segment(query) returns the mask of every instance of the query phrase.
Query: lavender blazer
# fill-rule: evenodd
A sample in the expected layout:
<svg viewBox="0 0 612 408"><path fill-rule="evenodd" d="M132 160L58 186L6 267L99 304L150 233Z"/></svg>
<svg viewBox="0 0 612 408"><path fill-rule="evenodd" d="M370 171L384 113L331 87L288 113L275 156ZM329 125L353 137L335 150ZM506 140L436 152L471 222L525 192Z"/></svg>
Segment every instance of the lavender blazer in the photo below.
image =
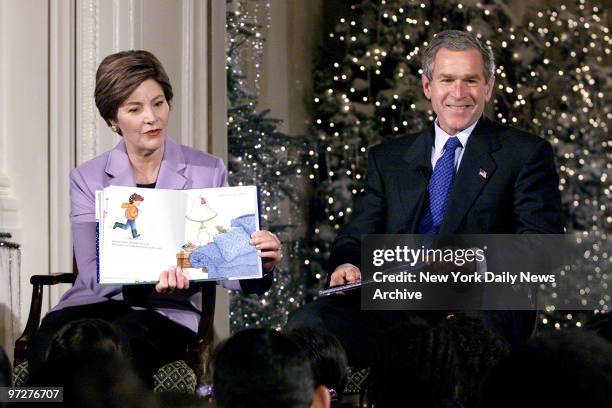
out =
<svg viewBox="0 0 612 408"><path fill-rule="evenodd" d="M136 187L123 139L113 149L100 155L72 170L70 176L71 221L75 256L79 272L74 286L63 295L58 304L51 311L55 311L68 307L97 303L109 300L124 300L123 286L101 286L97 283L96 268L96 250L95 191L112 185ZM178 144L167 138L157 181L156 188L171 189L189 189L227 186L227 172L221 159L203 152ZM201 292L198 284L190 285L189 290L175 292L171 294L157 294L152 290L138 306L154 310L197 333L201 308ZM272 279L271 275L258 280L240 281L228 281L221 283L226 289L241 290L248 293L262 293L270 287ZM166 268L171 265L160 265L160 272Z"/></svg>

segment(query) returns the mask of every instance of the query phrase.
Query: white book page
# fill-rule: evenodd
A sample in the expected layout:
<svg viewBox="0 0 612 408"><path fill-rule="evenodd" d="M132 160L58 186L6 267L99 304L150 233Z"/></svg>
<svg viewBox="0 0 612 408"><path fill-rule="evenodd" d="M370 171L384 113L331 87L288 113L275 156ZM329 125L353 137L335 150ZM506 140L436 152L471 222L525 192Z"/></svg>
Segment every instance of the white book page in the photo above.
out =
<svg viewBox="0 0 612 408"><path fill-rule="evenodd" d="M184 236L184 213L186 196L179 191L172 190L152 189L117 186L112 186L104 189L102 206L105 211L101 214L100 235L100 269L99 280L100 284L156 283L162 271L176 264L176 256ZM137 199L130 203L130 197L136 193L142 200Z"/></svg>
<svg viewBox="0 0 612 408"><path fill-rule="evenodd" d="M240 186L238 187L229 187L189 190L183 190L187 198L185 217L185 230L183 252L188 254L192 267L183 269L189 278L195 280L215 280L260 278L262 274L261 261L256 248L249 244L250 235L259 229L259 210L257 196L257 188L253 186Z"/></svg>

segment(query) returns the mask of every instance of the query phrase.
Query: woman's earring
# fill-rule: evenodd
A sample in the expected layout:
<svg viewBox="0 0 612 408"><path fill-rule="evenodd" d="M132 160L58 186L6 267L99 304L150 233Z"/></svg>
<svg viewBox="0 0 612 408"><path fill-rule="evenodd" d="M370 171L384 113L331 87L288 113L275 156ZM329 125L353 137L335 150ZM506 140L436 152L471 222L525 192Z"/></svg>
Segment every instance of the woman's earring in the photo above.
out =
<svg viewBox="0 0 612 408"><path fill-rule="evenodd" d="M111 130L116 133L118 133L118 129L116 125L111 125Z"/></svg>

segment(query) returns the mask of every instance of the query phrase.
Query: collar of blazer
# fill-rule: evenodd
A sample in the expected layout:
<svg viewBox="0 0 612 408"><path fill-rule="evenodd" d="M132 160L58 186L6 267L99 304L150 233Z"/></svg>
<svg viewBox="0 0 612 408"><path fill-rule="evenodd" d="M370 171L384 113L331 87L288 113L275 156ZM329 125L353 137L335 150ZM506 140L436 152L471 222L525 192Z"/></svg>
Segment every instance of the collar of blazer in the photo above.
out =
<svg viewBox="0 0 612 408"><path fill-rule="evenodd" d="M440 233L455 233L476 199L481 193L484 187L494 175L497 166L492 156L492 152L499 150L501 146L496 124L483 115L474 129L469 139L457 173L446 211L446 215L440 228ZM486 177L481 176L483 169Z"/></svg>
<svg viewBox="0 0 612 408"><path fill-rule="evenodd" d="M404 210L404 216L407 222L405 226L406 230L393 231L397 233L416 233L420 215L424 208L429 177L432 172L431 159L431 153L434 141L434 131L433 124L422 133L418 135L402 155L403 167L399 172L400 178L397 183L399 187L400 192L399 196Z"/></svg>
<svg viewBox="0 0 612 408"><path fill-rule="evenodd" d="M163 157L156 184L156 188L175 189L183 189L187 180L183 173L186 166L185 159L181 147L170 138L166 138ZM122 139L109 153L105 169L105 171L111 178L109 185L131 186L136 187L128 155L125 148L125 144Z"/></svg>

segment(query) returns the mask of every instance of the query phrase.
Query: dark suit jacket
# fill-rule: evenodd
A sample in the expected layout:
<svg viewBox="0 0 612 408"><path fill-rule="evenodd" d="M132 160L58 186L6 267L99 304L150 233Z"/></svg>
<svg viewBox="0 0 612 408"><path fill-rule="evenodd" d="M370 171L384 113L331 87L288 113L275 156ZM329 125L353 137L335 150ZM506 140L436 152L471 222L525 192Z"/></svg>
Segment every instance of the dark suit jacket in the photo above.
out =
<svg viewBox="0 0 612 408"><path fill-rule="evenodd" d="M563 233L559 184L551 145L543 139L515 128L501 125L484 117L479 120L469 139L457 173L443 222L439 234L504 234L527 233ZM360 267L361 235L374 233L405 234L416 233L422 212L426 207L428 181L432 172L431 155L435 135L433 123L425 132L382 143L370 149L368 157L368 171L363 191L356 201L352 218L341 230L331 247L329 270L333 271L338 265L349 263ZM486 172L486 178L480 175L482 169Z"/></svg>

